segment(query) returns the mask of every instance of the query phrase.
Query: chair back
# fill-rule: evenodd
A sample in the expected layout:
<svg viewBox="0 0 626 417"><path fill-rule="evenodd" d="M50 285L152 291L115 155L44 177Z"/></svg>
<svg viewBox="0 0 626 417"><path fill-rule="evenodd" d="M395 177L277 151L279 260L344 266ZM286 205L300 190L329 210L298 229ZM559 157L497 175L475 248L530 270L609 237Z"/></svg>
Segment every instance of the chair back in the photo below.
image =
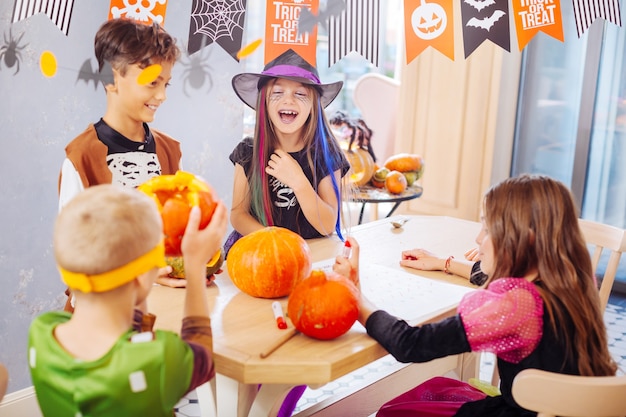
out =
<svg viewBox="0 0 626 417"><path fill-rule="evenodd" d="M366 73L356 81L353 92L353 101L360 111L362 118L372 131L372 147L377 157L377 161L380 165L390 156L394 154L394 146L396 131L400 90L400 82L394 79L377 73Z"/></svg>
<svg viewBox="0 0 626 417"><path fill-rule="evenodd" d="M599 290L602 310L606 308L611 291L617 272L619 262L622 254L626 249L626 230L609 225L582 219L579 219L579 225L586 241L589 245L593 246L592 261L592 266L595 274L598 276L597 269L601 255L605 249L610 251L607 267L602 277Z"/></svg>
<svg viewBox="0 0 626 417"><path fill-rule="evenodd" d="M539 417L565 416L570 417L605 417L626 416L626 376L618 376L596 377L567 375L535 369L526 369L516 376L513 383L512 392L515 401L523 408L537 412Z"/></svg>

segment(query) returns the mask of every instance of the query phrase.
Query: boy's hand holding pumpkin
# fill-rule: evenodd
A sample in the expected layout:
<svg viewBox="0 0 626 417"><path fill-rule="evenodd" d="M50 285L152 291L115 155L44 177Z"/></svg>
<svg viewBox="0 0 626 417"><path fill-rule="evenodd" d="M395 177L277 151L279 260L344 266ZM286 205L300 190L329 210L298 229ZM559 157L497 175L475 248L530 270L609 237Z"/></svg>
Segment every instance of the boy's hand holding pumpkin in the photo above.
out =
<svg viewBox="0 0 626 417"><path fill-rule="evenodd" d="M228 221L227 211L223 203L219 201L209 223L204 229L200 229L201 212L200 208L196 206L192 208L182 241L181 247L183 255L186 271L200 272L199 276L205 278L206 263L221 249L221 243L223 240L226 232Z"/></svg>

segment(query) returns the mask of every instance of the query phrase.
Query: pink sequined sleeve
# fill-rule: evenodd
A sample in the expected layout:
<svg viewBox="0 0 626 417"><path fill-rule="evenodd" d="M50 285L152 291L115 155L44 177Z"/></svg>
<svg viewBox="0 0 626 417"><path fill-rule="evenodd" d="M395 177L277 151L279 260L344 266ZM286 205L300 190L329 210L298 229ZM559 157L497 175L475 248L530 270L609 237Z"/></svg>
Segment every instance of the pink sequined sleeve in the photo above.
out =
<svg viewBox="0 0 626 417"><path fill-rule="evenodd" d="M518 363L530 354L537 346L542 336L543 316L543 301L535 285L522 278L504 278L493 281L485 290L478 290L464 297L458 308L472 351L492 351L507 362Z"/></svg>

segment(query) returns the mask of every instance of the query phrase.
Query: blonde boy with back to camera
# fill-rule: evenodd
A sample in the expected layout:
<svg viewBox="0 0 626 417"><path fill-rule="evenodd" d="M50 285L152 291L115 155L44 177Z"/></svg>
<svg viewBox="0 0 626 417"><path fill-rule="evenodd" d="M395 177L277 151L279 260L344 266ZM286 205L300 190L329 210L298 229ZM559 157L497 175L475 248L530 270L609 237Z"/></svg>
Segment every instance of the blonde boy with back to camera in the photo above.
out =
<svg viewBox="0 0 626 417"><path fill-rule="evenodd" d="M74 313L55 311L42 314L33 321L29 333L29 366L39 405L45 417L70 416L172 416L174 406L184 395L212 378L215 373L212 355L212 339L208 303L205 290L205 264L219 249L227 227L227 210L220 201L206 229L199 230L200 209L193 207L182 243L182 250L187 273L187 288L180 336L170 331L139 332L142 314L136 307L145 301L157 277L159 269L165 265L161 218L152 199L137 190L106 184L91 187L80 193L61 210L54 227L54 253L63 280L73 292L76 300Z"/></svg>

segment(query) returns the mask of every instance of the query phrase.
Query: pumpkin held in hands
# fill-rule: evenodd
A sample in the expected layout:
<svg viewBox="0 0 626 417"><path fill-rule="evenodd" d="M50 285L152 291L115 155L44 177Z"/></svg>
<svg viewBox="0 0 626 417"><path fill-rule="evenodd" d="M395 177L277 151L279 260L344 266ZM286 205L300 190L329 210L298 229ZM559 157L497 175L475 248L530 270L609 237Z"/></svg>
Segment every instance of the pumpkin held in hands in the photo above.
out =
<svg viewBox="0 0 626 417"><path fill-rule="evenodd" d="M240 238L230 249L226 263L229 276L237 288L250 296L262 298L276 298L289 295L296 284L309 275L312 265L309 246L301 236L286 228L271 226L256 231Z"/></svg>
<svg viewBox="0 0 626 417"><path fill-rule="evenodd" d="M214 190L203 180L188 172L178 171L172 175L160 175L152 178L139 186L138 189L153 198L157 205L163 221L165 252L166 256L180 256L182 239L188 222L190 211L193 206L200 206L201 212L200 229L205 228L210 221L217 205Z"/></svg>
<svg viewBox="0 0 626 417"><path fill-rule="evenodd" d="M336 338L347 332L357 320L359 312L358 302L359 296L359 291L352 281L332 271L313 270L310 276L296 285L288 299L288 316L296 328L305 335L318 339L327 340Z"/></svg>

